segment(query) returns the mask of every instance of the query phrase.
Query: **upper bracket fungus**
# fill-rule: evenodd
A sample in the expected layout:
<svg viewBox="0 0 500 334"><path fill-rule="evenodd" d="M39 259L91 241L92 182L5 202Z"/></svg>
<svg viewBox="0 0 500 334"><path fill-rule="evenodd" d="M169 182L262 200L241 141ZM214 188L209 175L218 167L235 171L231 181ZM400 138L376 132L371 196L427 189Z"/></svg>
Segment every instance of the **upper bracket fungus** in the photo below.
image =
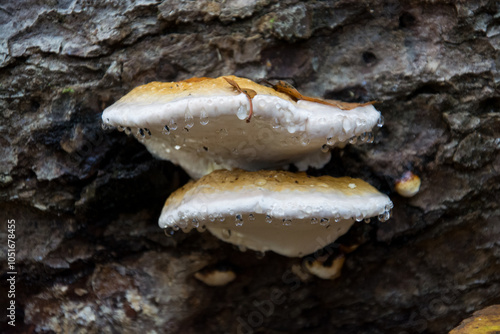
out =
<svg viewBox="0 0 500 334"><path fill-rule="evenodd" d="M228 169L241 168L246 170L281 169L293 163L302 171L310 167L322 168L330 159L329 149L339 144L358 141L373 142L372 128L377 125L381 126L383 121L380 114L371 104L343 104L339 102L306 97L283 83L270 87L258 84L250 80L233 76L214 78L195 78L183 81L166 83L154 82L136 88L104 111L102 117L104 126L114 126L119 130L134 134L155 156L169 160L181 166L194 178L199 178L217 169Z"/></svg>
<svg viewBox="0 0 500 334"><path fill-rule="evenodd" d="M311 177L303 173L294 173L282 171L270 171L248 172L240 170L228 171L220 169L196 181L192 181L172 194L166 202L159 220L160 227L188 231L194 228L202 230L206 229L222 240L260 252L271 250L282 255L292 257L310 254L324 246L324 239L331 243L347 231L355 221L367 221L374 216L383 221L389 219L392 203L389 198L364 181L347 177L335 178L329 176Z"/></svg>

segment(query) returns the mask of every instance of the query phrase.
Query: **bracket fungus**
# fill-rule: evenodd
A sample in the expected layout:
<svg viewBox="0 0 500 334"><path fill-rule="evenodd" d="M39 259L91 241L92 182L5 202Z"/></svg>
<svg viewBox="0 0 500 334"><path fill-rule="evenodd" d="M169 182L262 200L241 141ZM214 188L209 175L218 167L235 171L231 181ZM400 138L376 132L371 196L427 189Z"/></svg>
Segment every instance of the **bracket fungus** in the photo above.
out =
<svg viewBox="0 0 500 334"><path fill-rule="evenodd" d="M393 205L389 198L364 181L347 177L335 178L329 176L311 177L303 173L294 173L283 171L266 171L250 172L237 169L232 171L219 170L189 183L176 191L167 199L159 220L160 227L187 232L195 228L202 230L206 229L221 240L260 252L273 251L284 256L295 257L312 253L324 246L323 239L332 242L347 231L355 222L377 217L382 221L388 220Z"/></svg>
<svg viewBox="0 0 500 334"><path fill-rule="evenodd" d="M132 133L157 157L168 160L183 167L192 178L199 178L217 169L229 169L240 168L253 171L264 169L281 169L294 163L300 171L309 167L322 168L330 159L329 149L340 144L373 141L372 128L383 123L382 115L370 104L351 104L306 97L290 87L280 84L268 87L243 78L228 76L216 78L193 78L185 81L165 83L153 82L136 88L104 111L102 117L104 127L116 127L121 131Z"/></svg>

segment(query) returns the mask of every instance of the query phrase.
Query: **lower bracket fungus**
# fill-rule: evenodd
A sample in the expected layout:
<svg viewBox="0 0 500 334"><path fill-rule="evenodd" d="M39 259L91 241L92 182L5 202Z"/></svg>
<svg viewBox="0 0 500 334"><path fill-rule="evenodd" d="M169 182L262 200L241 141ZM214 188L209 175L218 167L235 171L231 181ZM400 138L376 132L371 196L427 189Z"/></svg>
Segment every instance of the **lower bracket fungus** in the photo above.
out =
<svg viewBox="0 0 500 334"><path fill-rule="evenodd" d="M284 83L273 88L258 84L250 80L233 76L214 78L193 78L185 81L165 83L153 82L136 88L104 111L102 117L104 127L115 127L119 130L134 135L157 157L168 160L183 167L192 178L199 178L214 170L241 168L246 170L277 169L285 168L290 164L295 164L299 170L305 170L309 167L322 168L331 158L329 151L332 147L349 143L373 141L372 128L383 123L382 115L370 104L349 104L307 97L290 88L283 90Z"/></svg>
<svg viewBox="0 0 500 334"><path fill-rule="evenodd" d="M364 181L347 177L335 178L329 176L311 177L303 173L294 173L282 171L267 171L249 172L241 170L228 171L220 169L196 181L192 181L176 191L167 199L159 220L160 227L187 232L195 228L202 230L206 229L221 240L260 252L273 251L284 256L297 257L312 253L324 246L321 240L326 240L332 242L345 233L355 222L375 217L382 221L388 220L393 205L389 198Z"/></svg>

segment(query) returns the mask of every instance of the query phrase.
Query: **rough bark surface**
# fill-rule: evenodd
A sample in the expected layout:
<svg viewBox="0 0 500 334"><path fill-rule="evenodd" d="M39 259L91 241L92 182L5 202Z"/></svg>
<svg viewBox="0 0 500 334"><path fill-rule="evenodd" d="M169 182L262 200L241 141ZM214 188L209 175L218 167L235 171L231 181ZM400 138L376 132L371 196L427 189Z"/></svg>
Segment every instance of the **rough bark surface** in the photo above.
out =
<svg viewBox="0 0 500 334"><path fill-rule="evenodd" d="M0 199L2 272L7 272L7 219L16 220L16 328L3 324L2 331L42 333L445 333L475 311L500 301L500 97L497 85L500 78L500 8L497 1L404 1L352 0L300 2L291 0L165 1L18 0L0 2ZM194 232L166 237L156 224L163 203L170 193L189 179L182 170L168 162L155 160L137 140L116 131L104 132L99 124L101 111L137 85L153 81L176 81L195 76L215 77L230 74L251 78L285 79L307 95L361 102L376 99L386 121L372 145L349 146L332 151L332 160L325 168L309 173L361 177L389 195L394 202L393 218L385 223L357 224L351 232L362 236L363 245L347 256L341 277L331 282L301 274L300 261L271 254L259 259L253 252L241 252L207 234ZM237 279L225 287L210 288L193 278L193 273L207 265L224 262L236 268ZM394 181L409 169L422 178L421 192L407 200L393 191ZM7 293L0 294L0 306L8 305ZM7 287L5 274L1 285Z"/></svg>

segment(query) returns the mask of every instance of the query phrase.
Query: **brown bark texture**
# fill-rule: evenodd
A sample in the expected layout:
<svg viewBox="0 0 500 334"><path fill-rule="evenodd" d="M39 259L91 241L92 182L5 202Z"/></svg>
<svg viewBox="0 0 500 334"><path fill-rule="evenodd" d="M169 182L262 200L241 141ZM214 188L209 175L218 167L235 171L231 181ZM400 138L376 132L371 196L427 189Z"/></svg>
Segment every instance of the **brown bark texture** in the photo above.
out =
<svg viewBox="0 0 500 334"><path fill-rule="evenodd" d="M446 333L477 310L500 302L500 99L499 90L500 6L497 1L353 0L300 1L256 0L197 1L121 0L102 1L84 0L0 0L0 243L2 279L1 307L8 307L8 221L15 220L16 328L8 325L3 314L1 332L65 333ZM178 233L169 238L156 224L166 197L189 179L181 168L155 158L136 140L117 131L102 131L100 117L103 110L136 86L153 81L176 81L194 77L215 77L231 74L252 79L280 79L291 83L304 95L355 102L380 101L376 106L385 117L385 125L376 132L374 144L352 145L332 150L332 160L321 170L308 170L309 174L360 177L390 196L394 203L393 216L388 222L356 223L345 239L354 238L360 247L346 256L341 277L325 281L302 272L302 259L242 252L204 232ZM206 266L222 263L232 268L238 276L234 282L222 287L208 287L192 276ZM394 191L394 182L408 170L422 178L421 192L411 198L403 198ZM336 251L341 240L328 248Z"/></svg>

